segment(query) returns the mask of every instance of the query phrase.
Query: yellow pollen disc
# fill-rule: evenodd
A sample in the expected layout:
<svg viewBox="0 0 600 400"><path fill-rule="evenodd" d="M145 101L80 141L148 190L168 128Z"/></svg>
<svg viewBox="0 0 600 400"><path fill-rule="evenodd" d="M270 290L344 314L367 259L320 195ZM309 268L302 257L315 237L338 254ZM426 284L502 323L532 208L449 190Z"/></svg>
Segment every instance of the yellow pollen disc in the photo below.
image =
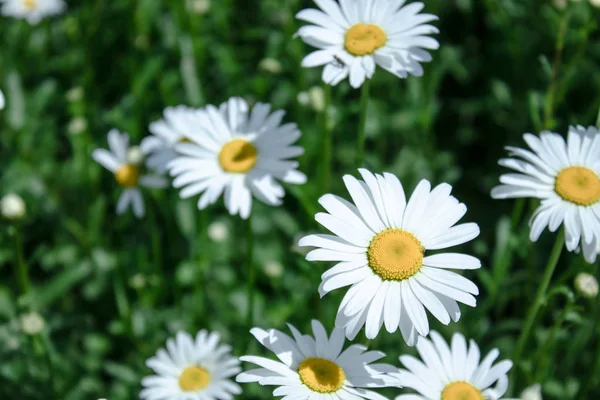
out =
<svg viewBox="0 0 600 400"><path fill-rule="evenodd" d="M115 178L120 185L125 188L129 188L132 187L137 186L139 180L140 174L140 170L138 166L127 164L120 167L118 171L115 174Z"/></svg>
<svg viewBox="0 0 600 400"><path fill-rule="evenodd" d="M345 37L345 47L348 52L356 56L362 56L372 54L376 50L386 44L387 40L387 35L378 25L358 23L347 30Z"/></svg>
<svg viewBox="0 0 600 400"><path fill-rule="evenodd" d="M244 173L253 168L256 163L258 155L257 151L253 144L243 139L234 139L224 145L221 150L218 157L220 165L224 171L235 173Z"/></svg>
<svg viewBox="0 0 600 400"><path fill-rule="evenodd" d="M451 383L446 386L442 392L441 400L485 400L485 399L481 392L476 388L470 384L466 382L462 381L457 381Z"/></svg>
<svg viewBox="0 0 600 400"><path fill-rule="evenodd" d="M36 8L38 4L37 0L24 0L23 3L25 7L29 9Z"/></svg>
<svg viewBox="0 0 600 400"><path fill-rule="evenodd" d="M180 388L184 391L197 391L205 388L210 382L210 373L205 369L201 367L197 366L192 366L185 369L182 373L179 378L179 384Z"/></svg>
<svg viewBox="0 0 600 400"><path fill-rule="evenodd" d="M557 175L555 183L555 190L557 194L565 200L583 206L589 206L600 200L600 179L594 171L585 167L576 166L563 169Z"/></svg>
<svg viewBox="0 0 600 400"><path fill-rule="evenodd" d="M303 384L314 392L321 393L333 393L339 390L342 386L346 377L343 369L335 363L329 360L321 358L306 358L300 365L298 369L298 373Z"/></svg>
<svg viewBox="0 0 600 400"><path fill-rule="evenodd" d="M368 261L372 270L384 280L390 280L399 281L407 279L414 275L421 269L425 250L420 241L412 234L406 231L399 229L387 229L377 234L370 243L367 252Z"/></svg>

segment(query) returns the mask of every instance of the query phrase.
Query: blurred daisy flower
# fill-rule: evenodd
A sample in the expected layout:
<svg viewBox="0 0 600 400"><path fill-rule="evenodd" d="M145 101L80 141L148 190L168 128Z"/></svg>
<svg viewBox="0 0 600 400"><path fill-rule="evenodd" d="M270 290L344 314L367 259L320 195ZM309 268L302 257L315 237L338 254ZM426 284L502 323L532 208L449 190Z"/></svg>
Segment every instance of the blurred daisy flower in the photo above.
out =
<svg viewBox="0 0 600 400"><path fill-rule="evenodd" d="M147 360L146 365L154 371L156 375L143 378L142 383L144 388L140 394L140 398L146 400L173 400L177 399L194 400L214 400L233 399L233 395L241 394L241 388L229 378L240 372L240 363L237 358L230 355L231 347L219 343L220 338L218 333L201 330L194 339L189 333L179 332L174 339L167 339L166 349L159 349L154 357Z"/></svg>
<svg viewBox="0 0 600 400"><path fill-rule="evenodd" d="M31 24L36 24L46 17L61 14L67 6L63 0L0 0L2 7L0 11L3 15L21 19L25 19Z"/></svg>
<svg viewBox="0 0 600 400"><path fill-rule="evenodd" d="M501 175L500 180L501 184L492 190L491 196L496 199L531 197L541 199L541 204L531 218L530 240L536 242L546 227L553 233L564 223L566 248L570 251L574 251L581 245L585 259L590 263L594 263L597 256L597 247L600 243L600 134L595 127L586 128L579 126L570 127L566 143L560 134L549 132L542 132L539 137L529 133L522 136L532 151L514 147L506 147L513 158L500 159L499 164L518 172Z"/></svg>
<svg viewBox="0 0 600 400"><path fill-rule="evenodd" d="M129 147L129 138L127 134L122 134L116 130L111 130L108 134L108 142L110 151L103 149L96 149L92 154L93 159L108 170L114 173L115 179L124 190L119 199L117 205L117 214L121 215L126 212L130 205L132 206L134 215L140 219L145 213L143 198L139 186L150 188L163 188L167 186L167 180L158 176L141 174L141 151L136 147Z"/></svg>
<svg viewBox="0 0 600 400"><path fill-rule="evenodd" d="M425 336L430 332L426 309L443 324L449 324L451 320L458 321L461 314L457 301L475 307L478 289L475 283L448 269L476 269L482 267L479 259L465 254L449 253L425 254L431 250L440 250L466 243L479 235L479 226L474 223L456 224L466 213L467 207L450 194L453 187L444 183L432 189L428 180L421 180L408 202L401 182L392 174L375 175L365 169L360 169L364 182L346 174L344 182L354 204L332 194L321 197L318 201L328 212L316 214L315 220L335 235L322 234L310 235L300 241L299 245L318 247L306 255L308 261L333 261L338 263L323 274L319 292L321 296L340 287L351 286L341 303L336 320L336 326L345 328L347 337L352 340L363 326L368 339L375 338L384 324L387 331L393 333L399 328L406 343L414 347L420 335Z"/></svg>
<svg viewBox="0 0 600 400"><path fill-rule="evenodd" d="M186 135L193 131L197 130L197 125L196 110L187 106L167 107L163 113L163 119L150 124L149 129L151 135L143 139L140 146L144 154L148 156L146 160L147 167L157 171L157 173L164 174L167 170L167 164L177 156L174 147L177 143L189 141Z"/></svg>
<svg viewBox="0 0 600 400"><path fill-rule="evenodd" d="M351 87L357 88L373 76L377 65L400 78L406 78L410 75L420 76L424 73L420 63L431 61L432 57L426 50L436 50L440 44L428 35L438 33L438 29L426 23L438 19L432 14L419 14L425 5L419 2L406 5L404 0L366 0L362 1L348 0L314 0L320 9L306 9L299 12L295 18L314 24L301 27L297 34L308 44L319 49L303 58L302 67L311 67L324 66L322 77L323 81L333 86L349 77Z"/></svg>
<svg viewBox="0 0 600 400"><path fill-rule="evenodd" d="M507 390L508 386L507 372L512 368L512 361L504 360L492 365L499 355L499 350L493 349L480 363L480 351L478 346L472 339L468 348L465 337L459 333L454 333L450 347L446 342L437 332L431 331L431 340L424 338L420 338L416 347L422 361L410 355L401 356L400 360L407 369L399 369L397 373L391 375L397 377L400 386L415 389L419 394L406 394L397 396L395 400L482 400L486 399L495 400L500 400Z"/></svg>
<svg viewBox="0 0 600 400"><path fill-rule="evenodd" d="M301 334L294 326L288 324L294 338L274 329L266 331L258 328L251 329L252 335L264 346L275 354L280 361L254 356L245 356L240 358L241 361L256 364L259 368L244 372L237 376L236 381L241 383L256 382L262 385L271 385L278 386L273 392L274 396L300 400L309 399L387 399L366 388L394 386L397 382L386 373L396 371L394 367L384 364L371 364L386 356L380 351L367 351L366 346L354 344L343 350L345 340L343 331L335 328L329 338L321 322L312 320L313 336Z"/></svg>
<svg viewBox="0 0 600 400"><path fill-rule="evenodd" d="M285 192L279 181L295 184L302 184L306 182L306 176L297 170L298 162L291 159L304 153L303 148L292 144L302 135L295 124L291 123L280 125L285 111L271 112L271 105L258 103L250 111L247 102L240 98L231 98L218 108L211 105L194 113L193 118L179 122L193 125L194 129L186 133L190 143L176 143L175 148L179 156L168 164L170 174L175 177L173 184L175 188L181 188L180 197L187 198L203 193L198 202L198 208L203 209L212 204L224 193L225 204L231 215L238 214L246 220L250 215L253 196L269 205L280 205Z"/></svg>

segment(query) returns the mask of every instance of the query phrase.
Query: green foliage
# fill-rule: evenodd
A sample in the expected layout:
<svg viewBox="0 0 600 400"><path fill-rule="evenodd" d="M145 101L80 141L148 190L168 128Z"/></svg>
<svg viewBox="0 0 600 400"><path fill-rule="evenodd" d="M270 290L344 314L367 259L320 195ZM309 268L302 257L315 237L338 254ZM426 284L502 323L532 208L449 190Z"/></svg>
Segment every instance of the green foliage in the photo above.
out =
<svg viewBox="0 0 600 400"><path fill-rule="evenodd" d="M0 398L84 400L103 397L112 400L137 399L141 378L152 373L143 363L177 331L217 330L233 346L235 355L245 355L248 340L244 222L227 214L222 204L198 213L194 201L181 201L174 190L145 193L148 213L143 220L114 214L119 189L110 175L91 159L92 149L106 146L106 133L113 127L127 132L139 143L166 106L218 104L234 94L287 110L286 121L296 121L303 132L301 168L310 178L305 186L289 188L284 206L276 209L254 202L252 225L256 234L253 260L258 267L254 325L284 330L287 321L306 331L314 317L331 327L342 295L339 290L320 300L316 290L325 265L309 263L292 250L296 234L319 229L313 217L324 189L318 184L322 115L296 101L298 93L320 84L320 69L304 70L299 63L309 48L292 36L300 25L293 15L312 2L296 0L215 1L206 15L192 13L189 1L146 0L70 1L68 13L33 26L3 17L0 26L0 86L7 99L7 108L0 113L0 193L17 192L25 199L29 212L19 226L34 290L22 297L16 274L14 248L16 228L0 222ZM482 235L466 249L482 259L484 267L471 275L481 290L475 310L464 306L461 322L446 326L431 324L447 338L456 330L478 341L484 352L498 346L504 358L510 358L548 256L554 235L546 232L536 245L529 242L527 221L535 202L521 204L524 213L511 211L516 202L491 200L489 193L502 170L496 165L505 145L520 145L522 133L550 129L565 133L569 124L594 125L600 100L600 43L597 29L598 11L582 1L561 12L545 1L427 0L426 11L438 15L440 49L425 67L425 77L400 80L380 69L374 78L368 111L366 164L373 171L387 171L397 174L410 191L421 178L453 184L455 195L469 207L466 219L479 223ZM547 299L517 373L515 396L526 386L540 381L546 399L591 399L600 396L598 303L573 296L572 281L577 272L597 273L597 265L586 264L581 256L566 253L561 259L552 285L556 294ZM355 173L356 134L360 93L345 82L333 90L334 171L327 192L345 195L341 175ZM398 336L382 333L371 345L388 353L387 362L398 364L397 355L414 352ZM30 337L21 332L20 316L32 306L46 319L42 334ZM211 241L206 229L215 222L225 223L231 234L222 242ZM243 399L270 398L271 389L246 384ZM280 61L282 71L275 75L258 68L266 56ZM255 354L265 351L253 342L248 349ZM564 28L564 44L556 43ZM281 275L272 262L281 264Z"/></svg>

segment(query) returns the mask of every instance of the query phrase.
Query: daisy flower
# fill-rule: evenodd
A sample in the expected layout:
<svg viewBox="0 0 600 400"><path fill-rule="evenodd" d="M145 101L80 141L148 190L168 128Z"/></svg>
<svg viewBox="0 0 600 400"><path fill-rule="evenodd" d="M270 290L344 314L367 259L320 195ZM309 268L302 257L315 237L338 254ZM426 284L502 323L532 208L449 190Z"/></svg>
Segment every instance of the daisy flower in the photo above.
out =
<svg viewBox="0 0 600 400"><path fill-rule="evenodd" d="M150 175L142 175L140 164L142 161L142 156L138 147L129 147L129 136L125 133L121 134L118 130L111 130L108 134L108 143L111 151L103 149L96 149L92 154L93 159L108 170L113 173L116 180L124 190L119 199L117 205L117 214L121 215L126 212L130 205L132 206L134 215L140 219L145 213L143 198L139 186L150 188L163 188L167 186L167 181L161 177Z"/></svg>
<svg viewBox="0 0 600 400"><path fill-rule="evenodd" d="M320 322L312 320L313 336L301 334L296 328L288 324L294 338L274 329L266 331L258 328L251 329L252 335L264 346L275 354L279 361L256 356L244 356L239 359L261 367L244 372L237 376L236 381L241 383L256 382L262 385L278 386L273 392L273 396L283 396L287 399L306 400L310 399L321 400L332 399L349 400L362 399L383 400L387 398L364 388L377 388L397 385L396 379L387 375L388 372L394 372L396 368L385 364L371 364L386 356L380 351L367 351L366 346L354 344L343 350L345 339L342 329L334 329L330 337Z"/></svg>
<svg viewBox="0 0 600 400"><path fill-rule="evenodd" d="M36 24L46 17L61 14L67 6L63 0L0 0L2 7L0 11L3 15L21 19L26 19L31 25Z"/></svg>
<svg viewBox="0 0 600 400"><path fill-rule="evenodd" d="M304 153L302 147L292 145L301 135L295 123L281 124L285 112L280 110L271 113L271 105L258 103L250 111L247 103L242 98L231 98L218 108L210 105L203 109L197 110L194 115L181 123L193 126L194 130L186 133L190 143L180 143L174 146L179 156L168 164L170 174L175 177L173 184L175 188L181 188L180 197L187 198L203 193L198 202L198 208L203 209L216 202L223 192L225 204L231 215L239 214L244 219L249 218L253 196L269 205L280 205L285 192L279 181L296 184L306 183L306 176L297 170L298 162L291 159Z"/></svg>
<svg viewBox="0 0 600 400"><path fill-rule="evenodd" d="M359 169L364 182L346 174L344 182L354 204L332 194L321 197L318 201L328 212L316 214L315 219L335 235L321 234L307 236L300 241L300 245L318 247L306 255L308 261L333 261L338 263L323 274L319 291L322 297L330 291L351 285L341 303L336 320L336 326L345 328L347 337L352 340L364 325L367 338L375 338L384 324L387 331L393 333L399 328L405 341L413 347L420 336L426 336L430 330L426 310L445 325L460 318L459 302L475 307L478 288L474 283L449 269L478 269L481 265L479 260L467 254L448 253L426 254L431 250L440 250L468 242L480 234L476 223L455 224L466 214L467 207L450 194L452 187L444 183L432 189L427 179L421 181L407 202L401 182L392 174L375 175L365 169Z"/></svg>
<svg viewBox="0 0 600 400"><path fill-rule="evenodd" d="M218 333L201 330L194 339L190 334L183 332L177 333L175 340L167 339L166 349L160 348L154 357L147 360L146 365L154 371L156 375L145 377L142 381L143 389L140 394L140 398L146 400L231 400L242 392L241 387L229 379L241 371L239 360L231 355L231 346L219 344L220 339Z"/></svg>
<svg viewBox="0 0 600 400"><path fill-rule="evenodd" d="M431 331L431 340L424 338L420 338L416 347L422 361L410 355L401 356L400 361L408 369L399 369L396 373L389 374L398 378L398 383L404 387L415 389L419 394L404 394L396 397L397 400L500 400L507 390L508 384L507 372L512 368L512 361L504 360L493 365L499 354L499 350L493 349L480 363L480 351L477 344L471 339L468 348L465 337L459 333L454 333L450 347L446 342L437 332Z"/></svg>
<svg viewBox="0 0 600 400"><path fill-rule="evenodd" d="M190 142L187 138L188 133L197 130L198 121L195 117L196 113L194 109L184 106L178 106L176 107L169 107L164 110L164 118L150 124L149 129L152 135L143 139L140 146L141 150L147 155L146 162L147 167L161 174L167 172L167 164L177 156L174 148L176 144L183 142Z"/></svg>
<svg viewBox="0 0 600 400"><path fill-rule="evenodd" d="M405 0L314 0L320 9L306 9L299 12L295 18L314 24L301 27L297 34L308 44L318 49L304 58L302 62L302 67L311 67L324 66L322 77L323 81L332 86L349 77L351 87L357 88L373 76L377 65L400 78L406 78L410 75L423 76L423 69L420 63L431 61L432 57L426 50L436 50L440 44L428 35L438 33L438 29L426 23L438 19L432 14L418 14L424 7L423 3L418 2L405 5Z"/></svg>
<svg viewBox="0 0 600 400"><path fill-rule="evenodd" d="M597 256L597 249L600 244L600 132L594 127L585 128L578 126L569 128L567 142L558 133L542 132L539 137L529 133L524 135L524 139L532 151L514 147L506 147L513 158L500 159L499 164L518 172L501 175L500 179L501 185L494 188L490 194L496 199L531 197L541 199L541 203L531 218L530 240L536 242L546 227L553 233L564 223L566 248L570 251L574 251L581 245L585 259L590 263L594 263Z"/></svg>

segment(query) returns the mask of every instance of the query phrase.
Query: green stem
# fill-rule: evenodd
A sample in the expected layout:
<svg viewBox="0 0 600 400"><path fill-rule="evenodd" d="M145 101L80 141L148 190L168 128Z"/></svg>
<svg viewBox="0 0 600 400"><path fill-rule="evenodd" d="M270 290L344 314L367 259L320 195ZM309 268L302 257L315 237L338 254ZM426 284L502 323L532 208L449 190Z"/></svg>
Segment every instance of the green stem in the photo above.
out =
<svg viewBox="0 0 600 400"><path fill-rule="evenodd" d="M569 12L565 12L558 31L555 48L555 52L552 69L552 76L550 86L546 98L544 108L544 129L552 129L552 118L554 110L556 93L558 84L558 76L564 48L565 40L565 36L567 31L569 19Z"/></svg>
<svg viewBox="0 0 600 400"><path fill-rule="evenodd" d="M580 399L589 398L587 395L590 388L593 387L594 382L600 374L599 375L600 365L600 327L598 313L598 303L593 307L594 322L592 328L591 337L593 338L595 333L597 344L596 351L591 354L595 354L595 360L593 366L588 370L587 375L583 380L576 398ZM598 332L596 333L596 329Z"/></svg>
<svg viewBox="0 0 600 400"><path fill-rule="evenodd" d="M321 172L322 176L321 189L321 194L327 193L330 184L332 165L332 130L329 125L331 101L331 86L327 84L324 84L324 100L325 106L322 115L322 128L323 142L322 157Z"/></svg>
<svg viewBox="0 0 600 400"><path fill-rule="evenodd" d="M362 87L361 94L360 113L358 137L357 158L357 162L356 166L361 167L363 163L364 159L365 146L366 138L366 129L367 113L369 96L370 88L370 80L366 79Z"/></svg>
<svg viewBox="0 0 600 400"><path fill-rule="evenodd" d="M516 372L519 368L519 364L522 353L531 333L535 321L539 311L544 302L546 293L548 289L551 279L563 249L564 245L565 235L564 230L561 230L557 236L555 243L553 247L544 273L541 281L534 301L528 311L525 322L514 353L512 358L514 365L511 371L509 382L515 387L514 377Z"/></svg>
<svg viewBox="0 0 600 400"><path fill-rule="evenodd" d="M120 266L117 266L114 272L115 274L113 278L113 291L115 296L115 300L119 314L121 318L127 325L127 330L131 329L130 322L130 307L126 292L125 280L123 272Z"/></svg>
<svg viewBox="0 0 600 400"><path fill-rule="evenodd" d="M246 325L250 330L253 326L254 297L255 285L255 277L256 273L255 269L255 265L253 261L253 249L254 235L251 224L251 220L250 216L246 222L246 245L247 247L245 256L247 261L247 274L248 272L247 281L247 312Z"/></svg>
<svg viewBox="0 0 600 400"><path fill-rule="evenodd" d="M572 306L570 301L561 312L557 318L554 325L551 330L544 346L539 350L534 367L535 374L534 375L535 379L534 380L536 383L541 381L542 366L546 364L546 357L550 350L553 344L557 334L564 322L568 313L570 312Z"/></svg>
<svg viewBox="0 0 600 400"><path fill-rule="evenodd" d="M21 288L23 294L25 295L29 294L31 287L29 275L28 267L24 260L23 251L23 243L21 235L20 228L16 225L14 226L15 232L15 250L16 258L17 274L18 278Z"/></svg>
<svg viewBox="0 0 600 400"><path fill-rule="evenodd" d="M600 128L600 107L599 109L596 121L596 126L599 130Z"/></svg>

